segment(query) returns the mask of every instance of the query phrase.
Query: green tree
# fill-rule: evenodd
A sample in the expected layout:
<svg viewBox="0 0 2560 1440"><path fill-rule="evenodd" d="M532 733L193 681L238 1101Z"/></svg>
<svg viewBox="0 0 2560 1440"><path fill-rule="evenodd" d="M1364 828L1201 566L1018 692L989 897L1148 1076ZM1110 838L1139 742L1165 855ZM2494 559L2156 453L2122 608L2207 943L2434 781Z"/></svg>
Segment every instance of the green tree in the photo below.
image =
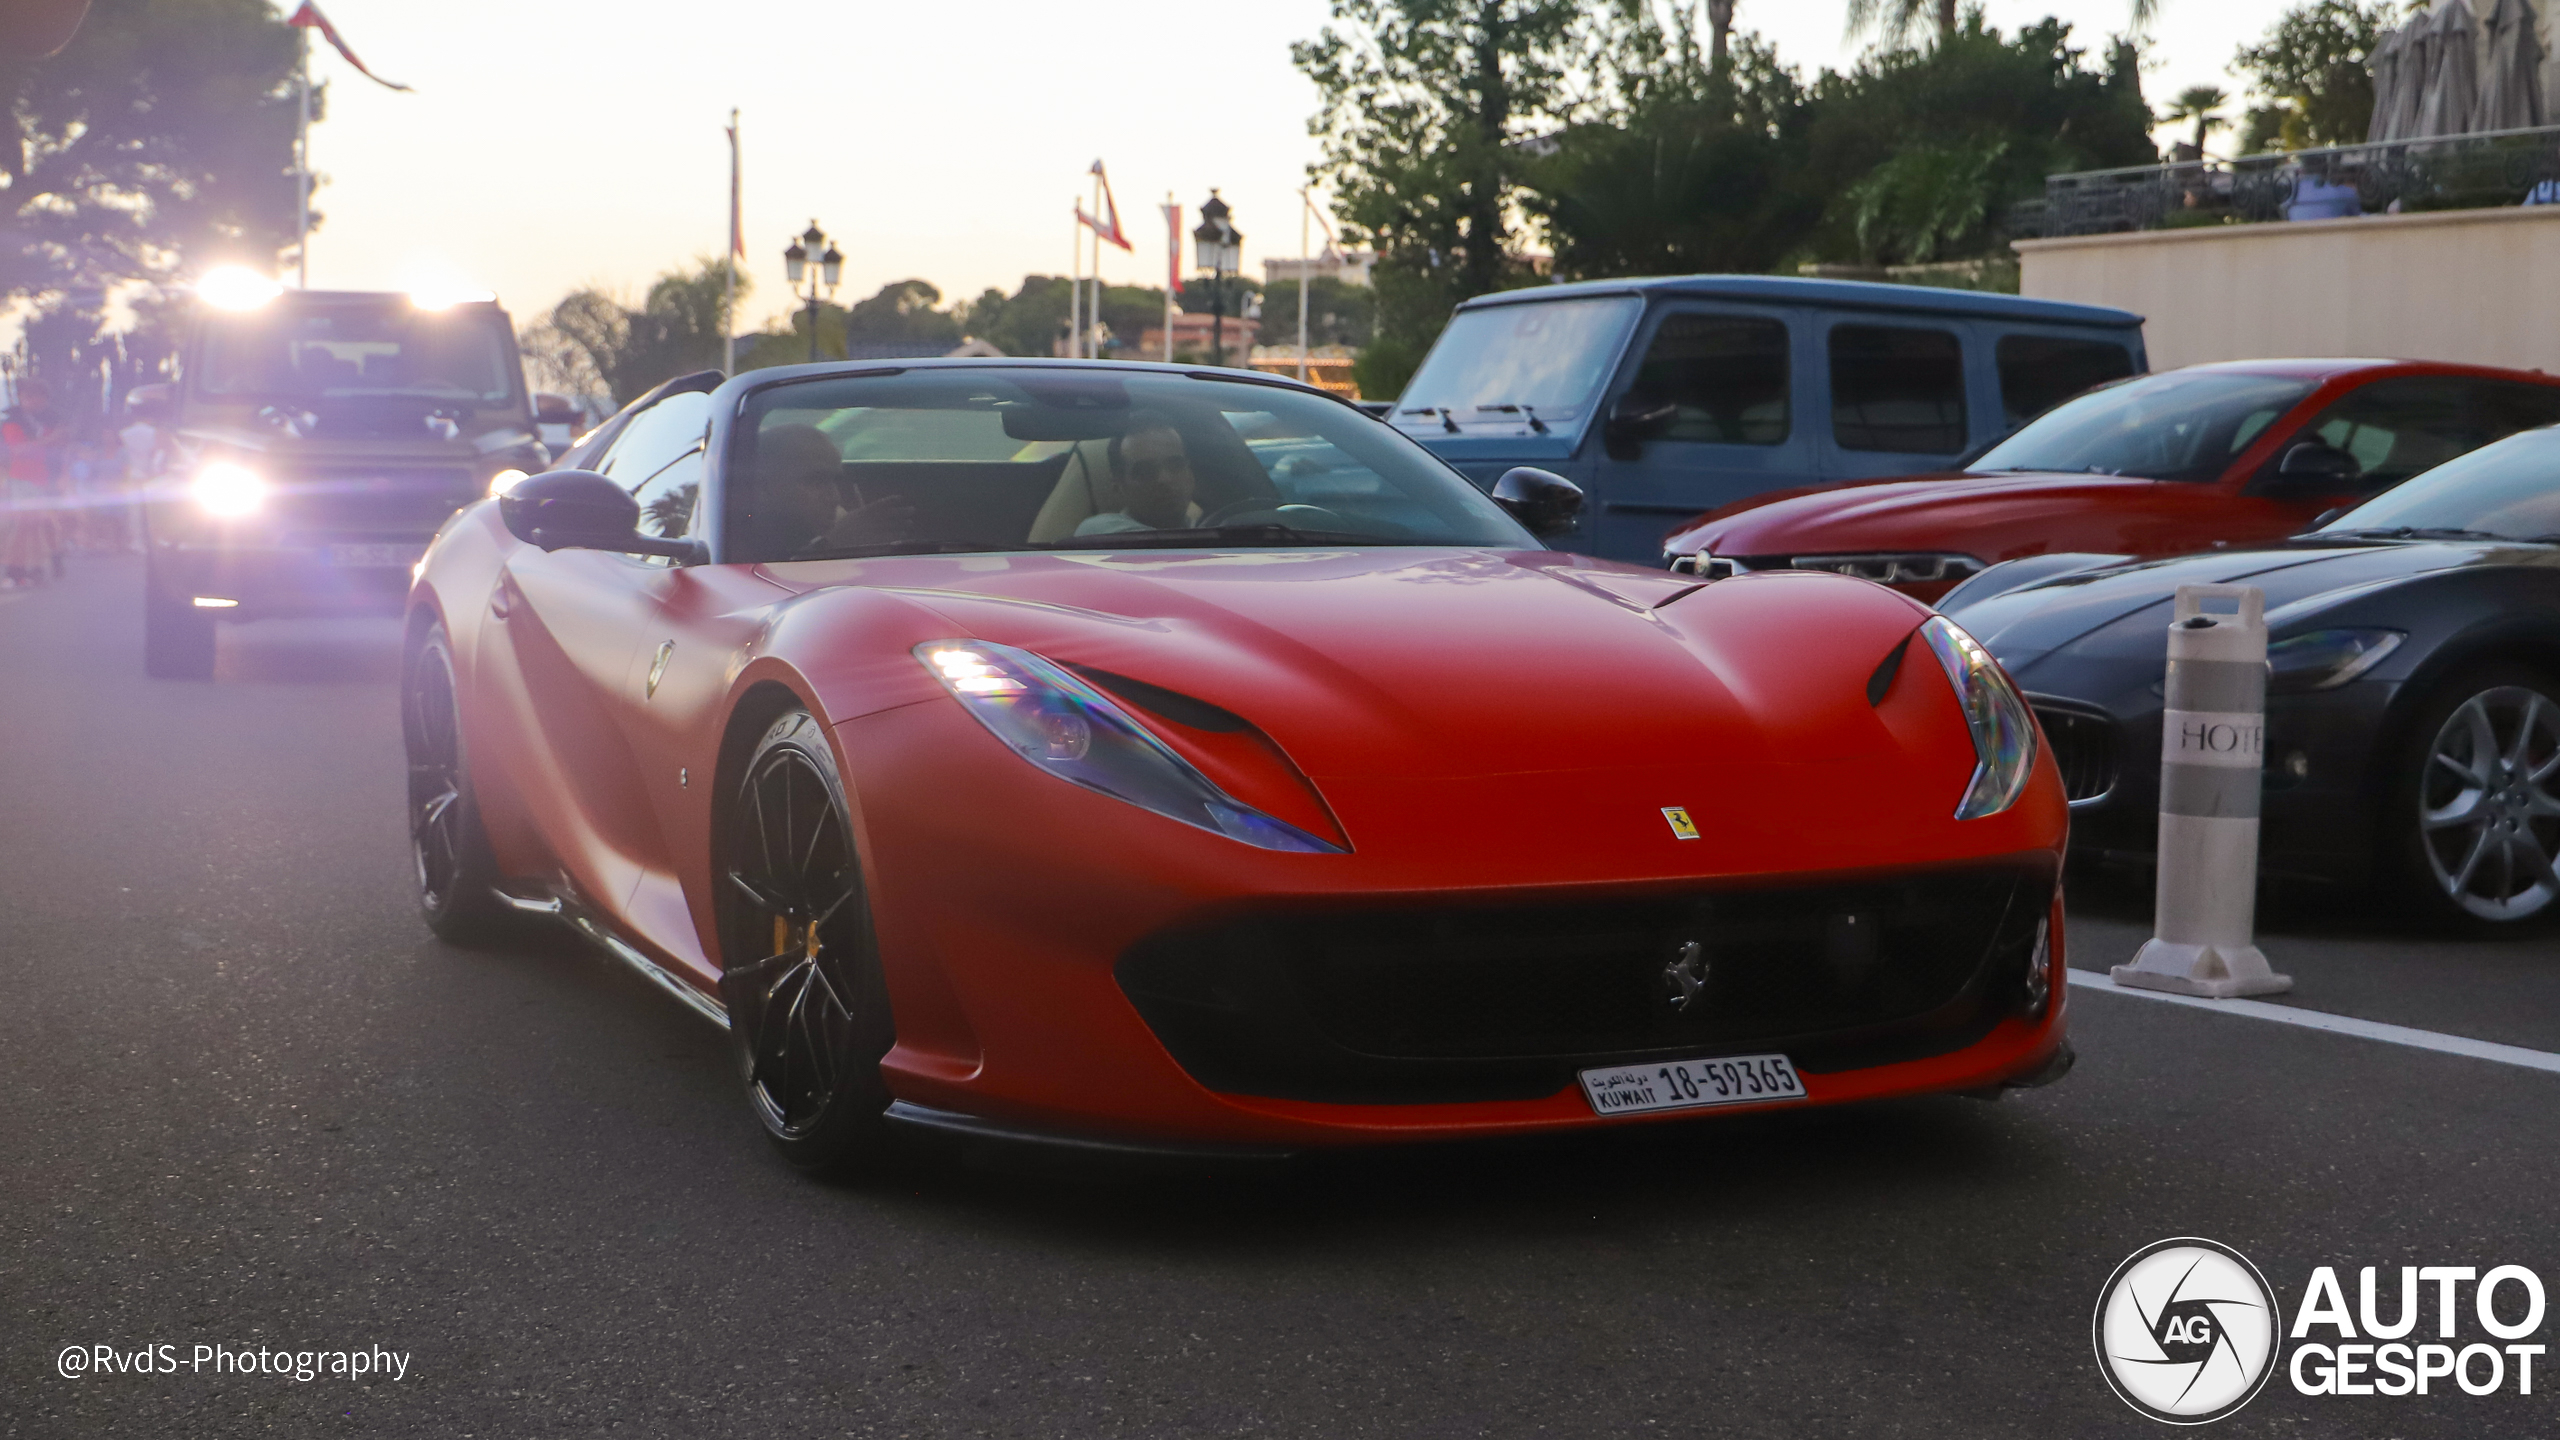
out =
<svg viewBox="0 0 2560 1440"><path fill-rule="evenodd" d="M1621 32L1603 54L1611 78L1605 107L1592 119L1555 135L1553 153L1536 166L1523 208L1543 222L1559 278L1771 269L1800 244L1823 205L1794 186L1790 173L1802 163L1807 115L1802 87L1769 47L1746 35L1721 69L1699 63L1684 36L1638 23Z"/></svg>
<svg viewBox="0 0 2560 1440"><path fill-rule="evenodd" d="M293 34L263 0L99 0L78 33L58 55L0 65L0 91L7 95L11 135L0 149L0 295L23 297L131 279L165 280L223 259L270 267L291 238L297 204L290 169L295 110Z"/></svg>
<svg viewBox="0 0 2560 1440"><path fill-rule="evenodd" d="M728 287L730 261L703 257L689 269L665 272L654 283L636 310L605 291L589 288L571 293L521 335L519 343L538 381L575 393L609 392L616 404L625 404L663 381L679 375L723 366L723 341L729 330ZM746 294L749 277L738 275L736 294Z"/></svg>
<svg viewBox="0 0 2560 1440"><path fill-rule="evenodd" d="M2279 146L2287 150L2362 142L2368 133L2375 101L2369 59L2384 32L2399 22L2402 7L2391 0L2359 5L2353 0L2311 0L2284 13L2261 40L2238 51L2233 64L2271 104L2251 110L2244 148L2253 152Z"/></svg>
<svg viewBox="0 0 2560 1440"><path fill-rule="evenodd" d="M1850 37L1872 32L1885 49L1907 48L1924 18L1932 22L1937 38L1942 41L1956 34L1963 21L1958 0L1849 0L1847 29ZM2130 28L2137 34L2146 30L2157 16L2159 0L2130 0ZM1980 8L1977 4L1969 10L1978 17Z"/></svg>
<svg viewBox="0 0 2560 1440"><path fill-rule="evenodd" d="M1374 332L1374 297L1368 288L1345 283L1335 277L1319 275L1308 286L1308 334L1311 347L1340 346L1357 348L1368 344ZM1285 280L1267 284L1262 291L1261 344L1289 345L1296 344L1299 281Z"/></svg>
<svg viewBox="0 0 2560 1440"><path fill-rule="evenodd" d="M849 343L890 343L958 345L963 334L959 317L939 309L943 297L937 287L921 279L910 279L883 286L875 295L852 306L845 321L844 336Z"/></svg>
<svg viewBox="0 0 2560 1440"><path fill-rule="evenodd" d="M2212 130L2229 128L2230 121L2219 112L2229 104L2229 96L2220 88L2208 85L2197 85L2180 92L2160 117L2162 124L2183 124L2191 122L2195 126L2193 144L2200 158Z"/></svg>
<svg viewBox="0 0 2560 1440"><path fill-rule="evenodd" d="M1532 279L1516 254L1507 219L1537 147L1523 143L1554 127L1570 104L1565 67L1580 29L1580 7L1572 0L1331 0L1333 22L1315 39L1292 46L1293 60L1318 88L1322 105L1309 127L1323 145L1314 173L1328 182L1351 239L1379 250L1374 269L1377 336L1363 393L1394 394L1459 300Z"/></svg>

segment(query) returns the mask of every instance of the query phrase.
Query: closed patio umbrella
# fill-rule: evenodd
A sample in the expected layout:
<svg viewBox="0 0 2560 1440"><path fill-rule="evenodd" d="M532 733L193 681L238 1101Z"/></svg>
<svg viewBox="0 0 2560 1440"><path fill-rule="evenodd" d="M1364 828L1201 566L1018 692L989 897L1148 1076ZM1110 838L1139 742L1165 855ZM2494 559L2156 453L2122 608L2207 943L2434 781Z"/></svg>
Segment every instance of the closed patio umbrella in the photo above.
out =
<svg viewBox="0 0 2560 1440"><path fill-rule="evenodd" d="M2389 28L2382 33L2369 57L2373 86L2374 103L2368 130L2368 142L2379 142L2399 138L2394 132L2398 109L2407 84L2405 66L2408 26Z"/></svg>
<svg viewBox="0 0 2560 1440"><path fill-rule="evenodd" d="M2469 128L2477 132L2539 127L2546 122L2540 83L2542 51L2537 34L2537 19L2529 0L2496 0L2487 22L2487 55Z"/></svg>
<svg viewBox="0 0 2560 1440"><path fill-rule="evenodd" d="M2398 82L2393 93L2389 137L2392 141L2417 138L2420 111L2434 79L2434 58L2439 48L2432 14L2420 11L2399 28L2401 48Z"/></svg>
<svg viewBox="0 0 2560 1440"><path fill-rule="evenodd" d="M2427 18L2432 39L2429 75L2413 134L2428 137L2467 134L2477 101L2479 68L2478 45L2479 27L2467 0L2441 0Z"/></svg>

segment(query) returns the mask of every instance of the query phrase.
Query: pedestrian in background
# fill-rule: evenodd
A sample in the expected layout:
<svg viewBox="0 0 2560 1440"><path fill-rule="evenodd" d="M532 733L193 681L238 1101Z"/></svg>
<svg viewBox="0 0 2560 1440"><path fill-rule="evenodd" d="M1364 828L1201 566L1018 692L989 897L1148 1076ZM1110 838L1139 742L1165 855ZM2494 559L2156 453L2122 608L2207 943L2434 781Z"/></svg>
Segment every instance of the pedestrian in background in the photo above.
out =
<svg viewBox="0 0 2560 1440"><path fill-rule="evenodd" d="M51 391L40 381L30 380L18 386L18 403L0 416L0 452L5 452L5 510L0 510L0 586L26 587L62 574L64 543L56 513L57 497L54 476L61 428L53 416Z"/></svg>
<svg viewBox="0 0 2560 1440"><path fill-rule="evenodd" d="M150 489L167 464L167 441L162 432L155 406L132 403L133 397L128 397L129 422L117 433L122 467L122 503L117 511L123 548L136 552L145 550L142 507Z"/></svg>

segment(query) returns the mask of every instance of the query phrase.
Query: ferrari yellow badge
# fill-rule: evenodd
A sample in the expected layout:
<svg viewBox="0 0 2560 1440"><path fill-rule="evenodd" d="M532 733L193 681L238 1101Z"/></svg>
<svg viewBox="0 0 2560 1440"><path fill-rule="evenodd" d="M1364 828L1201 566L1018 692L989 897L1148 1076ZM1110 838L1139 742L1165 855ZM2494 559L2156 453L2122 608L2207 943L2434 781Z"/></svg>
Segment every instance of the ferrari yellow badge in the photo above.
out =
<svg viewBox="0 0 2560 1440"><path fill-rule="evenodd" d="M1700 838L1699 832L1685 807L1664 807L1661 812L1677 840L1694 840Z"/></svg>

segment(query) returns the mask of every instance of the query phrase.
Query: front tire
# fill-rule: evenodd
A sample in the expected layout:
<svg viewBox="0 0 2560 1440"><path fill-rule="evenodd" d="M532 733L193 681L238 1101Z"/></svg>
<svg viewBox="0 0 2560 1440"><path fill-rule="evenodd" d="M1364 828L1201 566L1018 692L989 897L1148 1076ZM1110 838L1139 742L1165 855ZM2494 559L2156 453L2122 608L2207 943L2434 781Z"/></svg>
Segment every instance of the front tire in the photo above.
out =
<svg viewBox="0 0 2560 1440"><path fill-rule="evenodd" d="M878 1069L895 1034L844 790L824 728L807 711L795 709L773 720L751 751L724 811L717 857L723 988L751 1107L785 1160L808 1173L841 1174L875 1167L890 1148L887 1089Z"/></svg>
<svg viewBox="0 0 2560 1440"><path fill-rule="evenodd" d="M192 597L173 595L164 589L154 567L146 572L144 591L144 667L147 676L159 679L210 680L215 666L216 622L211 611L193 605Z"/></svg>
<svg viewBox="0 0 2560 1440"><path fill-rule="evenodd" d="M2560 898L2560 877L2552 867L2560 852L2560 686L2534 669L2498 664L2467 672L2442 685L2420 706L2396 756L2389 810L2395 865L2405 891L2439 926L2476 934L2506 933L2550 919Z"/></svg>
<svg viewBox="0 0 2560 1440"><path fill-rule="evenodd" d="M403 728L408 761L408 814L421 917L435 935L451 944L476 947L502 939L512 917L494 894L499 870L479 815L469 775L449 638L440 622L429 629L404 669Z"/></svg>

